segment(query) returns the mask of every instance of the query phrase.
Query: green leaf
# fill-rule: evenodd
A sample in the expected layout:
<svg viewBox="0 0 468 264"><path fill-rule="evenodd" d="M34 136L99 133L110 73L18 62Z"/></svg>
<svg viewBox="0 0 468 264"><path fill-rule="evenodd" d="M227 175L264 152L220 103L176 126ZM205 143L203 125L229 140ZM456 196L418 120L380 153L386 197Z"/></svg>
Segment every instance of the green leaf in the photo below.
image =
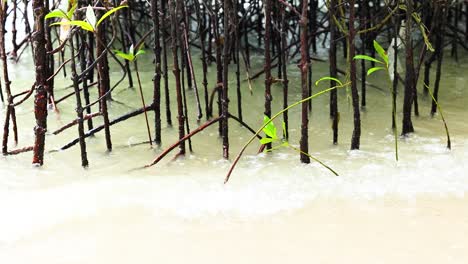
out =
<svg viewBox="0 0 468 264"><path fill-rule="evenodd" d="M277 139L276 128L274 124L269 117L265 115L264 118L264 125L266 125L263 129L264 133L268 136L274 139Z"/></svg>
<svg viewBox="0 0 468 264"><path fill-rule="evenodd" d="M105 13L98 21L96 25L96 27L97 27L101 24L104 19L111 15L115 12L123 8L127 8L128 6L126 5L122 5L124 6L120 6L112 9Z"/></svg>
<svg viewBox="0 0 468 264"><path fill-rule="evenodd" d="M93 32L94 30L93 26L89 23L85 21L75 20L69 22L71 23L69 24L73 25L78 26L85 30Z"/></svg>
<svg viewBox="0 0 468 264"><path fill-rule="evenodd" d="M374 41L374 48L379 55L385 62L388 66L388 56L387 54L381 45L375 40Z"/></svg>
<svg viewBox="0 0 468 264"><path fill-rule="evenodd" d="M73 16L74 13L77 7L77 3L75 3L72 7L67 13L67 16L69 20L72 20Z"/></svg>
<svg viewBox="0 0 468 264"><path fill-rule="evenodd" d="M63 18L69 20L68 16L67 15L63 10L59 9L56 9L48 13L45 17L45 19L56 18Z"/></svg>
<svg viewBox="0 0 468 264"><path fill-rule="evenodd" d="M275 140L272 138L262 138L261 140L260 138L260 143L263 145L274 142Z"/></svg>
<svg viewBox="0 0 468 264"><path fill-rule="evenodd" d="M94 30L93 28L88 22L76 20L72 20L74 21L62 21L50 24L52 25L50 26L57 25L69 25L78 26L85 30L93 32Z"/></svg>
<svg viewBox="0 0 468 264"><path fill-rule="evenodd" d="M141 49L140 50L139 49L135 55L135 57L146 53L145 50Z"/></svg>
<svg viewBox="0 0 468 264"><path fill-rule="evenodd" d="M368 76L377 71L381 70L385 70L387 68L383 67L372 67L374 68L370 68L367 72L367 76Z"/></svg>
<svg viewBox="0 0 468 264"><path fill-rule="evenodd" d="M135 56L133 54L129 53L125 53L118 50L114 50L114 51L116 54L118 56L124 59L129 61L133 61L135 58Z"/></svg>
<svg viewBox="0 0 468 264"><path fill-rule="evenodd" d="M338 83L342 86L343 85L341 81L338 79L333 77L327 76L321 78L315 82L315 84L317 87L319 83L326 80L332 80Z"/></svg>
<svg viewBox="0 0 468 264"><path fill-rule="evenodd" d="M93 29L96 28L96 17L93 9L91 5L88 5L87 9L86 10L86 19L93 28Z"/></svg>
<svg viewBox="0 0 468 264"><path fill-rule="evenodd" d="M382 64L386 64L385 63L374 58L366 55L356 55L353 59L355 60L360 59L364 60L371 61Z"/></svg>

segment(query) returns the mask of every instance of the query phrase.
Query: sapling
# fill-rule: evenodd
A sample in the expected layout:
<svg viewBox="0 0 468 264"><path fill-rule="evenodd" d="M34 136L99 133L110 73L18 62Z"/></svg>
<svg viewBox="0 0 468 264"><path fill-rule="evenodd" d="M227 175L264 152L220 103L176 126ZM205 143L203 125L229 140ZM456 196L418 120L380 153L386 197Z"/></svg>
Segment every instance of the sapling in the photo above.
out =
<svg viewBox="0 0 468 264"><path fill-rule="evenodd" d="M366 60L378 63L383 66L378 66L371 68L367 71L367 75L370 75L376 72L381 70L385 70L388 80L390 84L389 86L392 94L396 93L395 92L391 81L392 76L391 65L389 65L389 58L387 53L378 42L374 40L374 48L378 55L379 55L380 59L378 59L365 55L356 55L353 59L359 59ZM394 100L392 106L392 113L395 125L394 129L395 151L395 158L398 162L398 143L396 115L396 105ZM451 144L450 137L448 127L442 112L441 113L441 117L444 124L445 131L447 136L447 146L450 150ZM436 105L439 110L442 111L442 108L432 94L431 95L432 99ZM428 49L432 49L432 47L428 45ZM425 84L426 88L428 86Z"/></svg>
<svg viewBox="0 0 468 264"><path fill-rule="evenodd" d="M315 84L318 85L321 81L328 80L335 80L338 84L338 85L324 90L316 93L308 97L294 103L273 115L271 118L265 119L263 124L254 134L243 146L233 162L226 176L224 183L227 183L235 167L246 149L257 137L262 131L270 134L270 137L275 136L277 141L279 139L276 135L276 128L271 122L285 112L292 108L307 102L317 97L339 88L347 87L351 83L349 82L343 83L339 80L333 77L326 76L318 80ZM307 153L301 152L303 154L319 162L323 166L329 170L336 175L338 175L335 171ZM266 144L273 142L271 138L262 138L260 141L261 145ZM287 146L291 147L288 142L285 145L284 140L280 147ZM283 127L284 130L284 124Z"/></svg>
<svg viewBox="0 0 468 264"><path fill-rule="evenodd" d="M271 144L278 142L281 144L274 146L273 145L270 149L266 149L265 152L269 152L283 147L290 148L297 152L307 156L320 164L337 176L339 176L337 172L323 162L317 158L313 156L308 153L302 151L298 148L291 145L289 143L287 135L285 122L282 123L283 135L285 135L283 139L280 139L277 135L277 129L275 125L269 117L265 115L263 120L264 126L262 130L267 136L259 140L262 145Z"/></svg>
<svg viewBox="0 0 468 264"><path fill-rule="evenodd" d="M383 70L385 71L391 92L393 95L395 92L392 83L390 72L389 58L387 53L379 43L375 39L373 42L374 48L380 58L381 59L374 58L370 56L364 55L357 55L352 59L356 60L359 59L374 62L382 66L377 66L370 68L367 72L368 76L378 71ZM392 114L393 120L395 120L394 124L395 126L393 130L395 146L395 158L398 162L398 138L397 131L398 131L396 119L396 105L394 100L392 106Z"/></svg>
<svg viewBox="0 0 468 264"><path fill-rule="evenodd" d="M60 9L56 9L52 11L45 16L45 19L54 18L61 18L62 20L58 22L53 23L50 25L63 25L78 26L83 29L92 32L96 32L100 24L108 17L117 11L123 8L127 8L129 6L124 5L113 8L105 13L100 19L96 21L96 17L93 8L89 5L86 9L86 16L85 20L72 20L75 9L76 11L77 4L76 4L67 12Z"/></svg>
<svg viewBox="0 0 468 264"><path fill-rule="evenodd" d="M60 9L53 10L46 15L44 19L59 18L62 20L61 21L50 24L50 26L75 26L87 31L91 32L96 36L96 40L105 50L109 52L120 65L124 69L120 62L104 43L100 40L99 33L103 33L104 31L98 30L100 24L104 22L106 18L107 18L117 11L128 6L124 5L113 8L106 12L98 19L97 19L92 6L88 5L86 9L85 20L73 20L75 12L77 8L77 3L72 5L69 11L66 12ZM113 89L106 88L101 82L100 84L99 99L95 102L87 105L83 107L84 109L91 106L95 103L99 101L101 102L101 111L104 121L106 142L107 148L110 151L112 147L109 125L109 118L107 108L106 98ZM100 75L100 81L105 83L104 78L105 74L101 72L104 68L99 65L102 61L102 56L107 53L98 50L97 53L99 58L85 69L80 76L74 76L75 81L80 78L83 78L87 72L91 71L96 63L98 64L98 71ZM70 36L73 30L66 30L66 40L71 38ZM115 84L114 89L125 77L125 73L120 80ZM79 89L74 92L78 93Z"/></svg>
<svg viewBox="0 0 468 264"><path fill-rule="evenodd" d="M138 46L136 50L136 54L133 45L131 45L128 53L122 52L124 51L114 50L114 51L116 55L124 59L134 63L136 73L138 82L140 95L144 112L147 129L149 142L151 146L152 145L152 141L147 112L145 108L145 102L143 93L142 88L141 81L140 77L136 60L138 56L144 54L145 52L144 50L139 47Z"/></svg>

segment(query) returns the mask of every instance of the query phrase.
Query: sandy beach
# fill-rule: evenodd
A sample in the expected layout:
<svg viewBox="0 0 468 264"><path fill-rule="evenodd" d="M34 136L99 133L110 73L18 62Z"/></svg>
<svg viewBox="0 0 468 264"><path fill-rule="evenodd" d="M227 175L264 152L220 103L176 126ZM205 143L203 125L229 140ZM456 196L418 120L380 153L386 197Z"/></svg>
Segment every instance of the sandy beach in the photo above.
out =
<svg viewBox="0 0 468 264"><path fill-rule="evenodd" d="M28 235L17 241L0 246L0 257L3 263L15 264L24 263L45 263L49 264L70 263L202 263L468 263L468 199L458 197L420 197L410 200L387 198L372 200L316 200L301 209L282 212L274 215L250 219L232 218L220 215L195 219L181 219L170 215L156 216L143 207L132 207L116 210L103 210L89 217L62 222L44 230Z"/></svg>

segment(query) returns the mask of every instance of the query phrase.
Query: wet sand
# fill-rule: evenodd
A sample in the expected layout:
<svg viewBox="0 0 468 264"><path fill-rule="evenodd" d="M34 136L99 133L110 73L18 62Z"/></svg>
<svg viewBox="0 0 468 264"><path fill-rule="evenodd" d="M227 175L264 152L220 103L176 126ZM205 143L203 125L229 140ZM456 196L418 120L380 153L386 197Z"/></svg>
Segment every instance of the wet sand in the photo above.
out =
<svg viewBox="0 0 468 264"><path fill-rule="evenodd" d="M77 263L114 263L286 263L468 263L468 197L419 197L409 200L389 198L366 200L314 200L301 209L286 211L273 215L250 218L241 218L220 215L189 219L168 215L156 215L148 208L134 207L101 210L92 215L64 221L46 229L25 236L21 239L0 245L0 259L7 264L26 263L68 264ZM32 226L35 219L30 219Z"/></svg>

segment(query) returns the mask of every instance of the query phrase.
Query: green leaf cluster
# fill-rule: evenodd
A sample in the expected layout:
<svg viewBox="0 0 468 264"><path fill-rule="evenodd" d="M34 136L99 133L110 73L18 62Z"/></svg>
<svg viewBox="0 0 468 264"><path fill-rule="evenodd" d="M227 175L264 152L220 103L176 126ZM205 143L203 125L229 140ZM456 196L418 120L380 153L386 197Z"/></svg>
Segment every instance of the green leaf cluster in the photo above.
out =
<svg viewBox="0 0 468 264"><path fill-rule="evenodd" d="M357 55L353 58L356 60L360 59L361 60L365 60L381 64L385 65L383 66L378 66L371 68L366 72L368 76L375 72L382 70L388 70L389 64L388 66L389 60L388 55L387 53L381 45L375 40L373 42L374 48L378 55L379 55L380 59L378 59L365 55Z"/></svg>
<svg viewBox="0 0 468 264"><path fill-rule="evenodd" d="M117 54L116 55L124 59L129 61L133 61L136 60L137 56L144 54L145 54L145 51L142 49L141 48L135 53L133 44L131 45L129 49L129 52L127 53L124 52L119 50L115 50L113 51Z"/></svg>
<svg viewBox="0 0 468 264"><path fill-rule="evenodd" d="M265 134L267 137L260 139L260 143L263 145L279 141L280 139L277 135L277 129L275 125L271 119L268 116L264 115L263 126L262 130ZM282 144L278 146L266 151L270 151L277 148L289 145L287 141L283 140ZM286 127L285 123L283 122L282 124L283 134L285 137L287 136Z"/></svg>
<svg viewBox="0 0 468 264"><path fill-rule="evenodd" d="M277 134L277 130L275 125L274 124L268 116L264 115L263 125L264 123L263 131L267 137L261 139L260 142L260 143L264 145L265 144L271 143L278 140Z"/></svg>
<svg viewBox="0 0 468 264"><path fill-rule="evenodd" d="M92 6L90 4L86 9L86 16L85 20L73 20L73 15L77 7L76 3L68 12L58 9L53 10L45 16L45 19L56 18L62 18L62 21L56 22L51 24L51 26L58 25L65 25L78 26L86 31L95 32L101 23L108 17L117 11L123 8L127 8L129 6L125 5L119 6L108 11L98 20L97 19Z"/></svg>
<svg viewBox="0 0 468 264"><path fill-rule="evenodd" d="M365 55L357 55L353 58L356 59L360 59L378 63L385 65L383 66L378 66L371 68L367 71L367 75L370 75L375 72L382 70L386 70L387 75L388 79L390 82L390 88L392 93L394 93L392 84L391 83L390 76L388 71L389 67L389 62L388 55L380 44L375 40L373 42L375 51L376 51L381 60ZM394 136L395 140L395 157L398 162L398 140L396 122L395 124L395 128L393 131ZM395 104L392 104L392 109L393 119L396 120L396 111Z"/></svg>

